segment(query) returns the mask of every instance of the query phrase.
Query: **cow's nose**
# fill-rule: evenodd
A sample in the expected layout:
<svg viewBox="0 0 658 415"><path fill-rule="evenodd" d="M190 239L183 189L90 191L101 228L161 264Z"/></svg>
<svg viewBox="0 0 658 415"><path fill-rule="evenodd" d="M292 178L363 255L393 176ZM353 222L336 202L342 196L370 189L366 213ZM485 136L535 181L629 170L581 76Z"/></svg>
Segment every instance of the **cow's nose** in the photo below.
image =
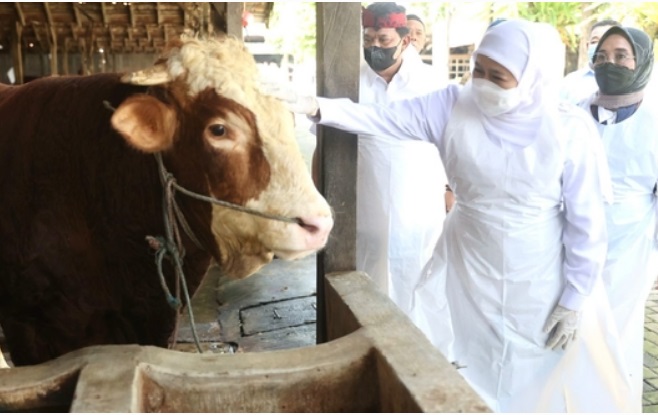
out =
<svg viewBox="0 0 658 415"><path fill-rule="evenodd" d="M299 224L307 233L307 241L310 249L318 249L323 247L326 243L329 234L334 224L333 218L328 216L317 216L313 217L309 217L299 218Z"/></svg>

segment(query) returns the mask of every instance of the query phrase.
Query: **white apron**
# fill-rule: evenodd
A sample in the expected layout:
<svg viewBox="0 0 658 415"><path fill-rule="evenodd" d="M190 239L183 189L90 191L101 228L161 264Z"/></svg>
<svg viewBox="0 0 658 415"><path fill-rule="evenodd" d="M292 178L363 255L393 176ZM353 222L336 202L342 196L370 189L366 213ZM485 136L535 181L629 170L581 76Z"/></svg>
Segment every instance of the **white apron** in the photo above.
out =
<svg viewBox="0 0 658 415"><path fill-rule="evenodd" d="M427 261L431 258L433 249L441 232L445 213L444 193L447 181L442 163L435 145L423 141L403 140L388 136L360 135L358 145L357 190L357 228L356 269L367 273L381 290L388 295L403 312L409 313L413 290ZM413 50L405 50L403 65L386 89L381 82L372 82L363 71L372 71L368 68L362 68L359 103L384 103L421 95L439 87L438 76L432 72L432 68L424 64Z"/></svg>
<svg viewBox="0 0 658 415"><path fill-rule="evenodd" d="M643 360L644 314L647 299L658 272L658 251L655 244L656 214L657 204L653 190L658 178L658 140L655 135L658 130L658 111L651 109L651 104L645 103L639 107L634 115L618 124L608 125L598 125L606 152L613 183L614 203L605 207L609 242L607 259L603 277L624 349L628 371L633 387L634 397L641 411L643 385Z"/></svg>
<svg viewBox="0 0 658 415"><path fill-rule="evenodd" d="M414 297L414 315L418 317L433 306L427 301L437 301L434 314L437 322L415 321L447 357L465 367L459 371L474 389L495 412L558 412L601 411L610 412L627 410L628 386L623 376L615 334L603 329L613 321L600 283L583 305L580 336L570 349L554 351L544 348L548 336L541 331L564 289L561 198L561 178L564 162L565 135L543 134L532 144L524 148L506 147L488 138L474 110L475 104L464 99L458 99L444 135L442 155L457 202L445 221L443 233L437 246L434 262L417 288ZM445 286L445 298L441 290Z"/></svg>

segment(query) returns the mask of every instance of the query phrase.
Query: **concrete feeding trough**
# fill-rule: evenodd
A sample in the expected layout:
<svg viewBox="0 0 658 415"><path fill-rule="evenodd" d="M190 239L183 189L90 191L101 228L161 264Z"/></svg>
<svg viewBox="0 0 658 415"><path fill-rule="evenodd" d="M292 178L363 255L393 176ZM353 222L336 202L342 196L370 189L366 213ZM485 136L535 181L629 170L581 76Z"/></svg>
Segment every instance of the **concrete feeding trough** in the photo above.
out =
<svg viewBox="0 0 658 415"><path fill-rule="evenodd" d="M147 412L489 412L488 408L457 372L399 309L383 294L378 292L367 275L357 272L328 275L325 279L326 285L327 330L330 341L322 344L286 350L231 354L194 354L148 346L95 346L76 351L44 364L0 370L0 411Z"/></svg>

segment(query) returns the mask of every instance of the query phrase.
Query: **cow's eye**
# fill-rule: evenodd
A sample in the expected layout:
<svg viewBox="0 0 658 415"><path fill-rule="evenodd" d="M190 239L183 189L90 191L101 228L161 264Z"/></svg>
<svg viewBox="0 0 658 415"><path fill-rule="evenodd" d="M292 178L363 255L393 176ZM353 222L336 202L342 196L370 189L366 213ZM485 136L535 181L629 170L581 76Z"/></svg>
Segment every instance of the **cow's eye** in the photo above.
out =
<svg viewBox="0 0 658 415"><path fill-rule="evenodd" d="M210 126L209 125L209 130L212 135L216 137L220 137L225 135L226 131L224 125L220 124L214 124Z"/></svg>

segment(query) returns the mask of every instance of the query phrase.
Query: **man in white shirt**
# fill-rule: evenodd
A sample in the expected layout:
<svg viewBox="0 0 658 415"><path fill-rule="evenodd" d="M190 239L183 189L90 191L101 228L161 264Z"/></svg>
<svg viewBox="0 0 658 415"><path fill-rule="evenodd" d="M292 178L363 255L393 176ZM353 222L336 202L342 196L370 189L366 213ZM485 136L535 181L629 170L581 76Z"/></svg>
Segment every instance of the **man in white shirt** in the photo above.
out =
<svg viewBox="0 0 658 415"><path fill-rule="evenodd" d="M376 283L406 313L410 311L413 290L432 254L432 250L441 233L445 212L443 198L444 186L448 182L436 147L421 141L402 141L390 136L360 135L359 140L357 190L357 270L366 272ZM364 103L386 103L425 94L442 86L438 71L423 63L416 49L412 46L404 7L391 3L373 3L362 12L364 59L360 72L359 102Z"/></svg>
<svg viewBox="0 0 658 415"><path fill-rule="evenodd" d="M596 82L592 65L592 59L599 40L610 27L620 25L616 20L602 20L594 24L591 29L588 44L588 62L585 67L570 73L564 78L561 90L561 99L577 105L589 97L598 90L598 86Z"/></svg>
<svg viewBox="0 0 658 415"><path fill-rule="evenodd" d="M407 26L410 31L409 35L410 35L411 42L418 52L420 54L425 47L426 42L427 38L425 25L424 24L420 17L414 14L407 14Z"/></svg>

